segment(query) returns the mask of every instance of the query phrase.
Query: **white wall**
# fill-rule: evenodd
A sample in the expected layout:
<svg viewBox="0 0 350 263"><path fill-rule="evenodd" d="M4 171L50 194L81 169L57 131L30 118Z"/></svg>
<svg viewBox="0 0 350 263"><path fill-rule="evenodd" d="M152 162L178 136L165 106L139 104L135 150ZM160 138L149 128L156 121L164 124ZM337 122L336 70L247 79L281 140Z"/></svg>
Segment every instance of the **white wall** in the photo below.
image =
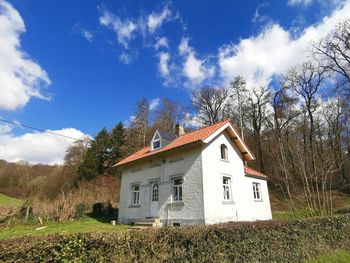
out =
<svg viewBox="0 0 350 263"><path fill-rule="evenodd" d="M211 143L203 147L202 157L203 169L203 181L204 203L205 223L209 224L232 221L247 221L271 219L271 212L266 181L257 179L261 184L261 188L263 196L262 201L258 202L254 202L252 187L252 178L245 177L242 156L237 148L229 137L225 131L216 137ZM231 178L231 186L232 202L224 201L223 196L223 176ZM221 155L220 148L221 144L225 144L228 149L228 161L221 160Z"/></svg>
<svg viewBox="0 0 350 263"><path fill-rule="evenodd" d="M152 180L160 180L159 195L159 217L164 224L180 223L180 225L198 223L204 223L203 197L202 184L202 163L200 147L196 147L154 159L150 161L146 161L125 169L124 168L122 177L119 210L119 223L128 223L143 219L150 216L150 195L151 191L150 187ZM172 200L172 183L171 179L178 176L183 177L183 202L175 203ZM140 207L131 207L131 185L135 183L140 183Z"/></svg>

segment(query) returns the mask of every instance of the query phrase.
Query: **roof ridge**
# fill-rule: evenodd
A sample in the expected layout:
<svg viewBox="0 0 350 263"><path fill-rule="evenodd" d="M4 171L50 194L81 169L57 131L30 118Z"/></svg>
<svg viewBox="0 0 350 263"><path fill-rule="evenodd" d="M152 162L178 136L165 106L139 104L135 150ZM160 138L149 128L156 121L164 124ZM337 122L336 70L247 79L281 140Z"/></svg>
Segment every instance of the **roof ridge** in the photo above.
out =
<svg viewBox="0 0 350 263"><path fill-rule="evenodd" d="M215 123L204 127L198 129L190 132L189 133L185 133L184 135L194 133L192 132L196 132L210 127L218 124L226 122L230 122L230 123L232 122L228 119L225 119L225 120L218 122Z"/></svg>

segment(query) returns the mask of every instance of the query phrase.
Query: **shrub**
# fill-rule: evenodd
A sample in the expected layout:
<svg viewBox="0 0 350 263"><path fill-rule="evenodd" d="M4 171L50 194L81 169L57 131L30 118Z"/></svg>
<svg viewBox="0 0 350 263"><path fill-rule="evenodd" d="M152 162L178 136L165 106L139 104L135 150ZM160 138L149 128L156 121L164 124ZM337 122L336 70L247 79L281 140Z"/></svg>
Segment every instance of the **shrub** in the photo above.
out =
<svg viewBox="0 0 350 263"><path fill-rule="evenodd" d="M109 233L82 233L70 235L56 235L44 237L26 237L17 239L7 240L0 242L0 261L15 262L36 262L40 261L49 262L65 261L74 262L299 262L304 259L317 256L338 249L350 249L350 215L334 216L334 217L288 221L272 221L248 223L231 223L206 226L194 226L188 227L151 229Z"/></svg>

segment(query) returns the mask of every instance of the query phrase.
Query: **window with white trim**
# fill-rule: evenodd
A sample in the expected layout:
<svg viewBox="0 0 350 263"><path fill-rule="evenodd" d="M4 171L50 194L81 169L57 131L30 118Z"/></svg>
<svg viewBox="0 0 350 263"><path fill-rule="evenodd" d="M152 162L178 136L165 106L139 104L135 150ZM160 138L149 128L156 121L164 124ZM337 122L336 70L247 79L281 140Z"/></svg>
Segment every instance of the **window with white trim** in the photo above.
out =
<svg viewBox="0 0 350 263"><path fill-rule="evenodd" d="M161 148L161 138L157 132L155 135L155 136L152 141L152 150L155 150Z"/></svg>
<svg viewBox="0 0 350 263"><path fill-rule="evenodd" d="M223 177L223 194L224 200L231 200L231 178L229 177Z"/></svg>
<svg viewBox="0 0 350 263"><path fill-rule="evenodd" d="M173 192L172 190L173 201L182 201L182 178L174 178L172 181L172 185Z"/></svg>
<svg viewBox="0 0 350 263"><path fill-rule="evenodd" d="M228 153L227 146L225 144L221 144L220 148L221 154L221 159L224 160L228 160Z"/></svg>
<svg viewBox="0 0 350 263"><path fill-rule="evenodd" d="M258 201L262 200L261 193L260 183L253 182L252 184L253 186L253 192L254 200Z"/></svg>
<svg viewBox="0 0 350 263"><path fill-rule="evenodd" d="M159 184L157 183L153 183L152 188L152 194L151 201L154 202L158 201L159 197Z"/></svg>
<svg viewBox="0 0 350 263"><path fill-rule="evenodd" d="M133 185L132 186L132 205L138 205L139 203L139 202L140 186L137 184Z"/></svg>

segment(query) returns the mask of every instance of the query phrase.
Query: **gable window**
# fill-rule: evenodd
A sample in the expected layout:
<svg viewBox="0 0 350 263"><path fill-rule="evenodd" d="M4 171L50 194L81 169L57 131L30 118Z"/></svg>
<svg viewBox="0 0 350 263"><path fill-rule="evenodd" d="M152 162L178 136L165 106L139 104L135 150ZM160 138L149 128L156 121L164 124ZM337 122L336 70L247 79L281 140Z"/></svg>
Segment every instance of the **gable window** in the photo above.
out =
<svg viewBox="0 0 350 263"><path fill-rule="evenodd" d="M182 201L182 178L177 178L173 179L173 188L172 186L173 192L172 190L173 200L176 201Z"/></svg>
<svg viewBox="0 0 350 263"><path fill-rule="evenodd" d="M253 186L253 190L254 200L258 201L262 200L261 196L261 192L260 183L253 182L252 184Z"/></svg>
<svg viewBox="0 0 350 263"><path fill-rule="evenodd" d="M161 139L158 133L157 132L152 142L152 149L155 150L161 148Z"/></svg>
<svg viewBox="0 0 350 263"><path fill-rule="evenodd" d="M227 146L225 144L221 144L220 151L221 149L221 159L224 160L228 160L228 153Z"/></svg>
<svg viewBox="0 0 350 263"><path fill-rule="evenodd" d="M140 191L139 190L140 186L137 184L138 185L134 184L136 185L132 185L132 205L139 205L139 195Z"/></svg>
<svg viewBox="0 0 350 263"><path fill-rule="evenodd" d="M231 179L228 177L223 177L223 192L224 200L231 200Z"/></svg>

